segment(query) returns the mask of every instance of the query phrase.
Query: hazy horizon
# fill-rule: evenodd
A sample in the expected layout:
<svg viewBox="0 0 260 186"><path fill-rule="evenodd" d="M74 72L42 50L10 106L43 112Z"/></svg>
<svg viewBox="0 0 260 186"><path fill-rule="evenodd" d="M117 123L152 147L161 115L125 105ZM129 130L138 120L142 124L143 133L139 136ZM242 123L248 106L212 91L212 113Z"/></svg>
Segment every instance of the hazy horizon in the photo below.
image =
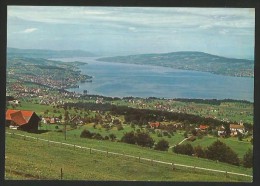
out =
<svg viewBox="0 0 260 186"><path fill-rule="evenodd" d="M227 57L249 59L254 59L255 11L253 8L173 8L109 7L64 7L8 6L7 27L7 47L13 48L28 49L67 50L81 50L104 56L141 54L152 53L165 53L181 51L197 51Z"/></svg>

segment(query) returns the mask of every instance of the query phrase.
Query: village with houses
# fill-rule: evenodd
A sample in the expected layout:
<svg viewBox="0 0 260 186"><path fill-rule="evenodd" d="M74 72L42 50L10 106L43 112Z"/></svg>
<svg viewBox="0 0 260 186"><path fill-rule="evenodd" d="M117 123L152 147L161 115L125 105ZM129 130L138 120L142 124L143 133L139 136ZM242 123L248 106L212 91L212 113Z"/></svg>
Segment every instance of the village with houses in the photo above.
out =
<svg viewBox="0 0 260 186"><path fill-rule="evenodd" d="M224 144L229 144L239 160L235 162L227 162L231 164L243 166L243 157L247 150L252 148L253 142L253 103L244 101L230 100L174 99L126 97L122 98L114 97L107 97L99 95L89 95L87 90L82 93L69 92L66 88L77 86L77 82L90 79L90 76L80 74L76 65L73 70L68 70L65 74L60 73L59 77L46 75L52 71L49 69L54 69L53 74L65 69L64 64L55 63L63 67L48 64L45 68L41 68L40 73L31 75L37 66L31 64L33 70L22 74L16 66L14 60L7 69L7 75L8 79L6 89L6 131L13 134L17 133L25 135L35 135L52 139L61 139L67 141L90 139L98 142L103 141L115 145L124 143L145 148L168 152L170 154L181 154L199 158L210 158L206 156L207 150L214 142L219 141ZM183 149L192 148L191 152ZM69 78L65 78L67 74L71 74ZM65 68L71 69L71 65Z"/></svg>

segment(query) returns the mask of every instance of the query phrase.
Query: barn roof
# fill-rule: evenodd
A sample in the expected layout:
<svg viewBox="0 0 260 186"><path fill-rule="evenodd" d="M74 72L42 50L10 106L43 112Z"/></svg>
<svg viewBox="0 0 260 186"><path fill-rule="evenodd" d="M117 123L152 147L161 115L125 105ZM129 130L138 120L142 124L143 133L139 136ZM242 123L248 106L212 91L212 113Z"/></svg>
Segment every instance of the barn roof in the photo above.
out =
<svg viewBox="0 0 260 186"><path fill-rule="evenodd" d="M6 112L6 120L13 121L18 125L23 125L29 122L30 119L35 112L34 111L20 110L16 110L8 109Z"/></svg>
<svg viewBox="0 0 260 186"><path fill-rule="evenodd" d="M151 121L150 126L154 126L159 127L160 126L160 122L152 122Z"/></svg>
<svg viewBox="0 0 260 186"><path fill-rule="evenodd" d="M200 125L200 129L203 130L205 130L206 129L210 127L207 125Z"/></svg>
<svg viewBox="0 0 260 186"><path fill-rule="evenodd" d="M244 126L243 125L235 124L230 124L230 128L237 129L244 129Z"/></svg>
<svg viewBox="0 0 260 186"><path fill-rule="evenodd" d="M27 123L27 122L23 116L21 111L17 111L19 112L15 112L11 114L10 114L12 122L13 121L18 125L23 125Z"/></svg>

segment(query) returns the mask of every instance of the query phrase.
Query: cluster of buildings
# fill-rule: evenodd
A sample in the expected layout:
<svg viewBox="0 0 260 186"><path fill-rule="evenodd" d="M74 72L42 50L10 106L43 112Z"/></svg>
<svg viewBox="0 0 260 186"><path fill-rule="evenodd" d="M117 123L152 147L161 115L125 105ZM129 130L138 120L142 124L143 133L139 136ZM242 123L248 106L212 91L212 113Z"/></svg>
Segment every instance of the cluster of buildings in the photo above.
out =
<svg viewBox="0 0 260 186"><path fill-rule="evenodd" d="M37 84L43 85L51 88L58 89L62 89L75 87L77 86L76 84L78 81L73 78L66 78L66 80L60 79L56 79L50 75L39 75L41 76L30 75L24 74L26 75L22 75L18 78L21 78L19 79L25 82L31 82Z"/></svg>

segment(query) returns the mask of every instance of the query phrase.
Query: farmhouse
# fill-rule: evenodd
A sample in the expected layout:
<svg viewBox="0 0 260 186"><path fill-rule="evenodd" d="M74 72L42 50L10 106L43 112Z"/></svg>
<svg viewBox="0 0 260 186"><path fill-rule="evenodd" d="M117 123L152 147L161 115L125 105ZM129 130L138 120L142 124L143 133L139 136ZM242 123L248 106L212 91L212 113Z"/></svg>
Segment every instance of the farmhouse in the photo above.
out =
<svg viewBox="0 0 260 186"><path fill-rule="evenodd" d="M209 127L208 125L200 125L199 129L202 131L206 131Z"/></svg>
<svg viewBox="0 0 260 186"><path fill-rule="evenodd" d="M234 136L238 134L238 132L242 134L246 133L245 132L245 127L241 124L242 125L238 124L230 124L230 128L231 134L232 135Z"/></svg>
<svg viewBox="0 0 260 186"><path fill-rule="evenodd" d="M226 134L225 127L223 125L217 128L218 136L225 136Z"/></svg>
<svg viewBox="0 0 260 186"><path fill-rule="evenodd" d="M150 127L154 129L159 127L160 126L160 122L150 122L149 125L150 123Z"/></svg>
<svg viewBox="0 0 260 186"><path fill-rule="evenodd" d="M37 131L38 129L38 124L41 120L34 111L16 110L8 109L6 112L6 126L12 129L17 129L27 131Z"/></svg>

